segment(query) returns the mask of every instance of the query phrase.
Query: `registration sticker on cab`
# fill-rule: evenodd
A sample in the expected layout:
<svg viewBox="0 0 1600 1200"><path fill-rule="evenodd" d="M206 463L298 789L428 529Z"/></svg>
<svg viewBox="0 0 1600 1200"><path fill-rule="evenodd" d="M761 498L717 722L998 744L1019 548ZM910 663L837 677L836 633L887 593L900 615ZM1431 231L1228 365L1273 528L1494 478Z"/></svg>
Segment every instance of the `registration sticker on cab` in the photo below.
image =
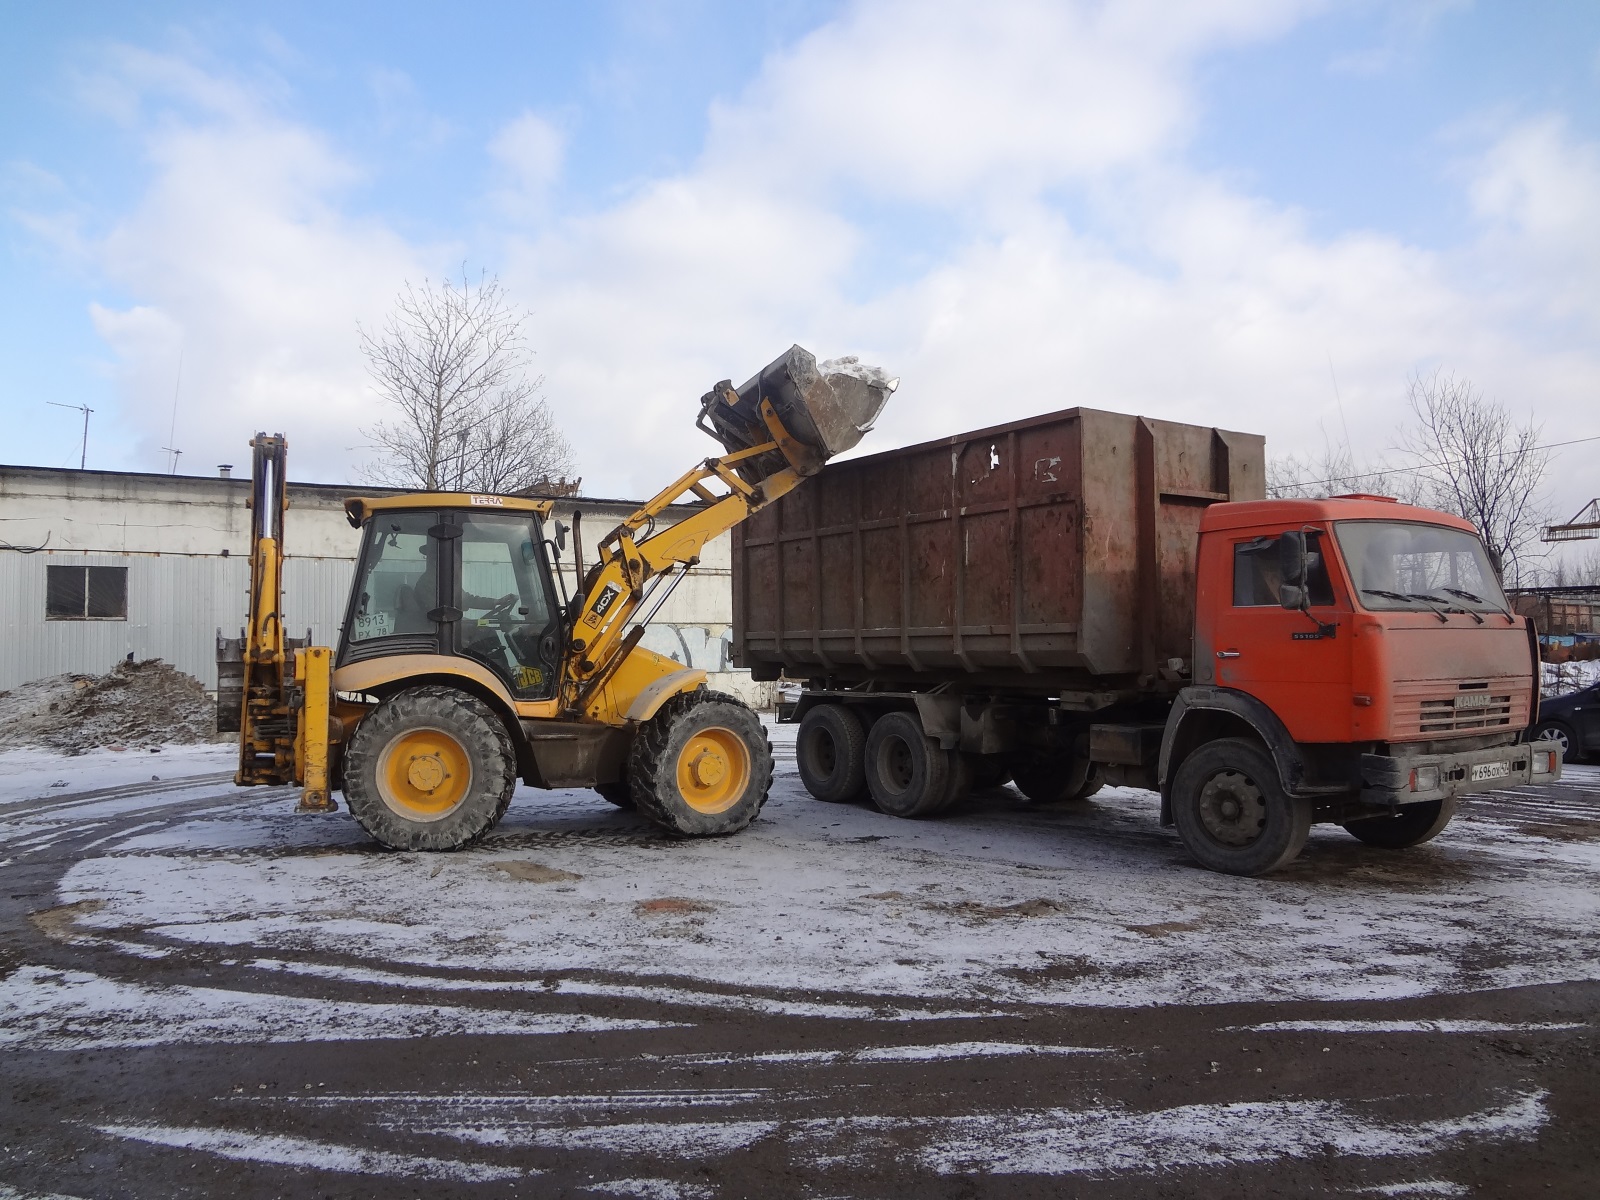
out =
<svg viewBox="0 0 1600 1200"><path fill-rule="evenodd" d="M1470 780L1476 782L1508 777L1510 773L1510 764L1506 762L1488 762L1474 765L1471 769Z"/></svg>

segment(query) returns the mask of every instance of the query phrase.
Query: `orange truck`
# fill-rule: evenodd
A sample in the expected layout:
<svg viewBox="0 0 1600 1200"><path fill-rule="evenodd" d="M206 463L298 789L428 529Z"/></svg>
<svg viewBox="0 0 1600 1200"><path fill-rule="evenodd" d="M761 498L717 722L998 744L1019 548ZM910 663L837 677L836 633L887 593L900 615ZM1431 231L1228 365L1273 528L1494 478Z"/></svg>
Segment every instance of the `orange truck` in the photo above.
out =
<svg viewBox="0 0 1600 1200"><path fill-rule="evenodd" d="M1281 868L1301 852L1313 822L1335 822L1372 847L1402 849L1431 839L1451 820L1459 795L1559 779L1559 746L1525 738L1538 706L1538 651L1530 623L1510 611L1482 540L1465 520L1375 496L1264 500L1264 442L1260 436L1079 408L835 464L734 531L734 660L761 678L805 681L781 718L798 722L797 763L804 786L823 801L868 797L886 814L917 818L942 812L970 790L1011 781L1033 803L1081 802L1107 783L1151 788L1191 854L1209 869L1253 877Z"/></svg>

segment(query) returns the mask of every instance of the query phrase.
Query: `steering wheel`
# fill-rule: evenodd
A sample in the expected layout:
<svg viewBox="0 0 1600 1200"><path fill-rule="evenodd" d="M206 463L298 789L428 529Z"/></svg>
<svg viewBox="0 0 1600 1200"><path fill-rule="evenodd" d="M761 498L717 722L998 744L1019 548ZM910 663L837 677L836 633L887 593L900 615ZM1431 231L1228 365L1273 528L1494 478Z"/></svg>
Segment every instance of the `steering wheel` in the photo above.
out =
<svg viewBox="0 0 1600 1200"><path fill-rule="evenodd" d="M503 597L489 608L485 615L484 620L499 619L503 622L509 617L511 610L517 602L518 598L514 593Z"/></svg>

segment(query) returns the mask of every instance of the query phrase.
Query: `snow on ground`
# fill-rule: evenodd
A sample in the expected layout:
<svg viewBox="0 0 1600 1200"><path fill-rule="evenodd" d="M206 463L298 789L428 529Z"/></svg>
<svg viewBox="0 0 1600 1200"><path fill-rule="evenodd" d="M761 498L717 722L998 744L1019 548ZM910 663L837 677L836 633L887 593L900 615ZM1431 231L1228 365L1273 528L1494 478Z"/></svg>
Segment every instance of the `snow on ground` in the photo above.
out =
<svg viewBox="0 0 1600 1200"><path fill-rule="evenodd" d="M0 751L0 804L130 785L235 771L239 757L237 743L163 745L153 752L147 748L129 749L121 752L101 749L70 756L42 748Z"/></svg>
<svg viewBox="0 0 1600 1200"><path fill-rule="evenodd" d="M351 956L381 967L436 968L439 988L460 987L459 969L522 973L522 986L540 986L548 973L592 970L753 990L774 1004L810 1004L805 996L771 997L771 990L856 992L852 1015L890 995L964 1004L1015 1001L1115 1005L1397 997L1596 977L1592 932L1600 915L1600 845L1593 814L1548 808L1535 789L1473 810L1430 845L1395 855L1362 846L1336 827L1317 827L1306 856L1280 875L1257 881L1210 874L1191 863L1172 831L1159 828L1153 794L1108 788L1087 805L1040 811L999 790L945 820L901 821L862 807L820 804L805 794L780 743L780 771L763 818L736 838L676 842L587 791L521 791L495 835L474 850L438 855L377 852L345 814L302 816L284 791L229 805L235 789L219 788L219 807L194 820L133 833L71 867L61 886L61 902L85 905L74 928L131 943L168 940L222 946L285 970L272 959L337 958L326 970L361 975Z"/></svg>

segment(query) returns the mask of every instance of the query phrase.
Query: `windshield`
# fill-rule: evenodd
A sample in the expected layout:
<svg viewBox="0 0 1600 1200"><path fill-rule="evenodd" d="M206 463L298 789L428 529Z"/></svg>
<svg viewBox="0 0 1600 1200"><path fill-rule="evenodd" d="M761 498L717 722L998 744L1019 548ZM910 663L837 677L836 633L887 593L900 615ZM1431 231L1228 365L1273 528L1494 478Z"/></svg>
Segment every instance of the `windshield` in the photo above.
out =
<svg viewBox="0 0 1600 1200"><path fill-rule="evenodd" d="M1471 611L1506 611L1506 601L1480 538L1466 531L1420 523L1377 521L1336 521L1335 534L1363 606L1370 610L1391 611L1427 608L1456 608Z"/></svg>

